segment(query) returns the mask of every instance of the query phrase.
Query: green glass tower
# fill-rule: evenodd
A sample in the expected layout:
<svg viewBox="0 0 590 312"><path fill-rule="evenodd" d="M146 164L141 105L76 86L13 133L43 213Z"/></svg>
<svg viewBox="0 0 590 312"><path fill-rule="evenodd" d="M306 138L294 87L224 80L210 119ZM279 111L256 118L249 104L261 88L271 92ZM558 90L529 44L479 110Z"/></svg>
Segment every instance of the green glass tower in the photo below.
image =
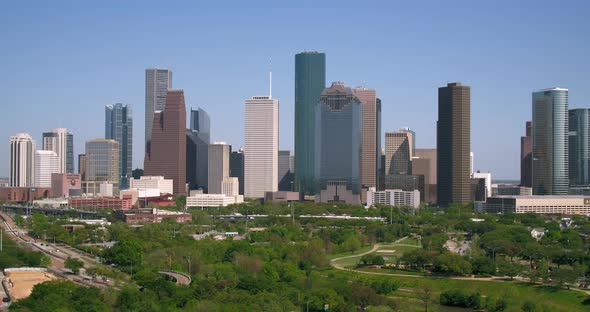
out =
<svg viewBox="0 0 590 312"><path fill-rule="evenodd" d="M315 173L315 122L316 118L315 113L315 105L317 104L326 84L326 59L324 53L316 52L302 52L295 55L295 169L295 182L296 190L305 195L315 195L318 191L314 177Z"/></svg>

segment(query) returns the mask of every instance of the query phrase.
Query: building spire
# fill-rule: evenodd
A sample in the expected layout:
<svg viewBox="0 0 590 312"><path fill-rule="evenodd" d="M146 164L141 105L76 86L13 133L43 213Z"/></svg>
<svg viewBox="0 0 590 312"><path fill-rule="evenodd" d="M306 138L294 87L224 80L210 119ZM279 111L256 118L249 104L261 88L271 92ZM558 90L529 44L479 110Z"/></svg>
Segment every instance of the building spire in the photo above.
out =
<svg viewBox="0 0 590 312"><path fill-rule="evenodd" d="M269 65L269 98L272 98L272 58L270 58Z"/></svg>

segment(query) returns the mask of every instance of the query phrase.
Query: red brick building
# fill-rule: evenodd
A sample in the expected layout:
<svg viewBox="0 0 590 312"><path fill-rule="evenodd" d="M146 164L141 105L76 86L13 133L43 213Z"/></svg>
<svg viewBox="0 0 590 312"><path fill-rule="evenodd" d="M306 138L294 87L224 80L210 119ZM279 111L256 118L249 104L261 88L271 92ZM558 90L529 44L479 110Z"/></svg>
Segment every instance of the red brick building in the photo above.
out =
<svg viewBox="0 0 590 312"><path fill-rule="evenodd" d="M53 197L51 188L25 187L4 187L0 189L0 201L6 203L27 202L31 202L36 199Z"/></svg>
<svg viewBox="0 0 590 312"><path fill-rule="evenodd" d="M122 199L114 197L72 197L68 199L68 205L73 208L88 209L94 210L99 209L122 209L124 210L132 208L132 198L124 198Z"/></svg>
<svg viewBox="0 0 590 312"><path fill-rule="evenodd" d="M51 175L52 195L55 197L67 197L76 195L80 195L82 186L81 183L81 174L61 173L55 173ZM76 194L69 194L71 193L78 193Z"/></svg>

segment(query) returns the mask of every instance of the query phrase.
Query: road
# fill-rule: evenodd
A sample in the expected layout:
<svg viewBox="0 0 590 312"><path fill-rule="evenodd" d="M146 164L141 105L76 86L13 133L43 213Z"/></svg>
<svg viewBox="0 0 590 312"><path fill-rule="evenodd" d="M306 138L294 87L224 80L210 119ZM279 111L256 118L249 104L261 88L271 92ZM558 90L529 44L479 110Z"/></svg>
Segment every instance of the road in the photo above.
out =
<svg viewBox="0 0 590 312"><path fill-rule="evenodd" d="M159 271L160 274L165 275L171 277L175 279L177 285L190 285L191 281L191 277L186 274L178 272L172 271Z"/></svg>
<svg viewBox="0 0 590 312"><path fill-rule="evenodd" d="M24 248L30 248L37 249L47 255L51 261L48 269L53 273L63 278L85 286L92 286L100 288L104 288L108 286L112 286L113 282L107 283L100 281L96 281L89 278L78 275L66 274L64 271L64 267L65 260L69 257L78 258L84 262L84 267L89 268L96 267L96 263L79 253L69 248L58 247L50 243L30 237L26 232L18 227L10 216L4 213L0 212L0 226L4 229L6 233L10 233L9 237L19 245Z"/></svg>

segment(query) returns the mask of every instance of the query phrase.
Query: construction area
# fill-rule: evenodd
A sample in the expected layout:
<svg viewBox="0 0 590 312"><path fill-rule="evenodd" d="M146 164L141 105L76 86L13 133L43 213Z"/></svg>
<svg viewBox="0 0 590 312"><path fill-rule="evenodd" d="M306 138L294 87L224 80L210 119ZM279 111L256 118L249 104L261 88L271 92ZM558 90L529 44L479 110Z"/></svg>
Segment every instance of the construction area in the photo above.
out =
<svg viewBox="0 0 590 312"><path fill-rule="evenodd" d="M42 268L20 268L16 269L5 269L5 274L6 276L3 282L5 288L8 292L13 302L20 299L27 298L31 293L34 286L47 281L57 279L58 277Z"/></svg>

